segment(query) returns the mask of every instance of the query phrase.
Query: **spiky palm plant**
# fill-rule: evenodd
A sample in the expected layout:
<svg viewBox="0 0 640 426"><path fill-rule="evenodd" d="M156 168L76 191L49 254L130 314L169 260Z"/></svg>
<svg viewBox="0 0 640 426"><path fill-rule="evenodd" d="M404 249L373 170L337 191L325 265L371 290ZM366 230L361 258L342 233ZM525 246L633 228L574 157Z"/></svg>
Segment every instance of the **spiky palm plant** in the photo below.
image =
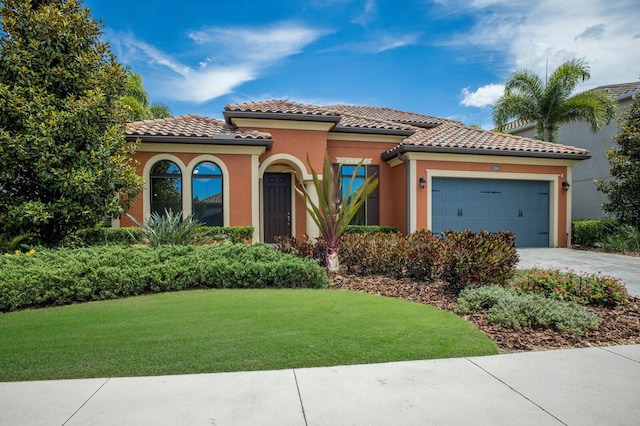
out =
<svg viewBox="0 0 640 426"><path fill-rule="evenodd" d="M615 104L613 100L608 94L598 91L587 91L571 96L577 84L590 78L590 69L582 60L574 59L564 63L554 71L547 81L543 81L539 76L529 70L516 71L506 82L504 94L495 104L493 110L493 119L496 130L503 131L506 123L514 119L518 119L528 122L535 122L539 138L545 141L556 142L558 132L560 125L570 122L584 120L590 125L592 131L596 132L611 121L615 114Z"/></svg>
<svg viewBox="0 0 640 426"><path fill-rule="evenodd" d="M342 198L340 171L335 173L327 153L325 153L322 175L321 179L312 167L308 155L307 160L312 173L313 183L318 200L316 204L314 200L314 195L307 190L304 184L300 179L300 188L296 187L297 191L303 199L307 210L319 229L327 244L326 267L329 274L333 276L339 269L338 240L369 195L376 189L379 179L375 176L369 176L358 188L353 188L353 184L362 164L362 160L356 167L346 189L346 197Z"/></svg>
<svg viewBox="0 0 640 426"><path fill-rule="evenodd" d="M175 213L170 210L166 210L162 216L157 212L152 213L143 224L139 223L133 216L129 216L141 230L137 233L130 232L130 237L135 241L146 243L153 247L156 247L167 244L181 245L198 244L203 244L211 242L212 238L208 230L204 227L202 223L196 220L193 215L189 215L183 219L182 212Z"/></svg>

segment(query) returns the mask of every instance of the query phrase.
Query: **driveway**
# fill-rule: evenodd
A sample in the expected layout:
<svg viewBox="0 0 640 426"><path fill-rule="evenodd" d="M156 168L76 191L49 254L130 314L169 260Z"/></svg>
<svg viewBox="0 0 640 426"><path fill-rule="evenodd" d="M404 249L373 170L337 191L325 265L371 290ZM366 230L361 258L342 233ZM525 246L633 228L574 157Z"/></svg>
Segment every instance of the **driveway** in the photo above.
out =
<svg viewBox="0 0 640 426"><path fill-rule="evenodd" d="M640 296L640 257L636 257L605 253L594 252L561 248L524 248L518 250L520 260L517 266L520 269L534 267L567 270L579 273L597 273L621 279L625 283L630 294Z"/></svg>

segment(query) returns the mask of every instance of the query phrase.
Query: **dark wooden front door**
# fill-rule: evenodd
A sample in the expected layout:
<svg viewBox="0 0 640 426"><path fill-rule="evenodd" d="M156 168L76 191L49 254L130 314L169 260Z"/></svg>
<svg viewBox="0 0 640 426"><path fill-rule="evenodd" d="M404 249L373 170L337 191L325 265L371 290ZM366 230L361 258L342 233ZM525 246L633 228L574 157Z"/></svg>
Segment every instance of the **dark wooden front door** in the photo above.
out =
<svg viewBox="0 0 640 426"><path fill-rule="evenodd" d="M275 243L275 236L291 236L291 174L283 173L265 173L263 179L264 243Z"/></svg>

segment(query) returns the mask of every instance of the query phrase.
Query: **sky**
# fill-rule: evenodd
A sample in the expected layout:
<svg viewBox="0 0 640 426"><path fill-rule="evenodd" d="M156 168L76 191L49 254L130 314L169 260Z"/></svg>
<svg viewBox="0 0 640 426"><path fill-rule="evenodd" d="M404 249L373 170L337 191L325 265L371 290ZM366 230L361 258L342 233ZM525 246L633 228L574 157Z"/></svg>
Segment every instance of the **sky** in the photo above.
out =
<svg viewBox="0 0 640 426"><path fill-rule="evenodd" d="M140 74L151 100L168 105L175 116L193 114L221 119L225 104L277 99L318 105L347 104L386 107L452 119L490 129L492 105L502 94L504 83L515 70L528 69L543 77L565 61L575 58L582 59L591 67L591 78L576 89L581 92L601 85L637 81L640 77L640 8L637 0L234 0L84 0L84 5L104 24L103 39L108 42L118 61Z"/></svg>

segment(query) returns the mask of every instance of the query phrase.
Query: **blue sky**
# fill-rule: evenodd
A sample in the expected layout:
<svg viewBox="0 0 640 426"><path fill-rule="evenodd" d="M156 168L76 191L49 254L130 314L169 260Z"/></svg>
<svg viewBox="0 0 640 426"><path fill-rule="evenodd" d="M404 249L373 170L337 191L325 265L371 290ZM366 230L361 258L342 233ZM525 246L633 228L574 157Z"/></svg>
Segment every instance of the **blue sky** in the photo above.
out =
<svg viewBox="0 0 640 426"><path fill-rule="evenodd" d="M119 61L141 74L151 100L166 103L175 115L192 114L221 118L225 104L272 99L282 99L319 105L341 103L387 107L455 119L491 129L491 106L501 94L504 82L515 69L528 68L543 76L547 67L552 70L567 59L582 58L591 66L591 79L578 88L584 90L601 85L634 81L640 78L640 8L635 0L308 0L233 0L229 1L209 0L85 0L84 5L105 24L104 39L109 42Z"/></svg>

